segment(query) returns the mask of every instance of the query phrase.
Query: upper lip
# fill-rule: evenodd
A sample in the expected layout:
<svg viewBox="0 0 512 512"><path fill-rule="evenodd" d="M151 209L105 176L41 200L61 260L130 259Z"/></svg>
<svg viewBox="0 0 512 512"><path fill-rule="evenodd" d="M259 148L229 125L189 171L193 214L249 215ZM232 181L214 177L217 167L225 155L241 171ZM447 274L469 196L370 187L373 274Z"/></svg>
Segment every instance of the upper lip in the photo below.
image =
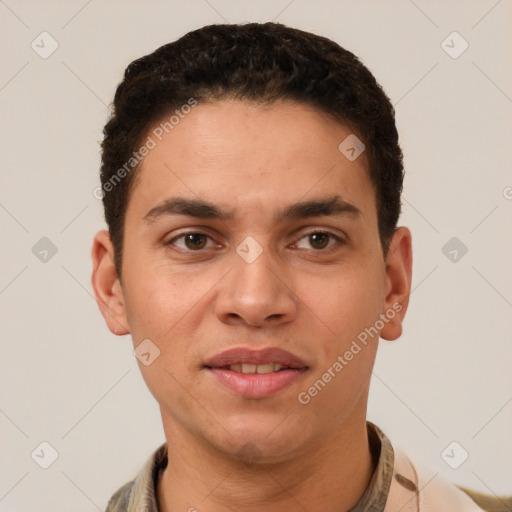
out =
<svg viewBox="0 0 512 512"><path fill-rule="evenodd" d="M272 363L276 363L288 367L296 369L301 369L306 368L306 364L301 359L287 351L277 348L256 349L240 347L226 350L214 356L205 362L205 367L218 368L238 364L249 364L256 365Z"/></svg>

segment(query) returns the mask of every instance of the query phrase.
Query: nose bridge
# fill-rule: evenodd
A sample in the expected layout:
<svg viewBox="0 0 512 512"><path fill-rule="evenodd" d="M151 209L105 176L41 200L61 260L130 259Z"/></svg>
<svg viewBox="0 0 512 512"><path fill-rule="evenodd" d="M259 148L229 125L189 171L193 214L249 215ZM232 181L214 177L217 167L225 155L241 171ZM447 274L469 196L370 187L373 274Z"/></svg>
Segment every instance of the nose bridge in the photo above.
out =
<svg viewBox="0 0 512 512"><path fill-rule="evenodd" d="M287 283L279 264L279 260L273 256L270 250L261 246L258 242L248 236L237 248L232 260L232 270L225 282L219 298L218 313L224 321L232 319L242 320L251 325L260 325L270 319L286 321L292 318L295 312L296 306L293 292L289 283Z"/></svg>

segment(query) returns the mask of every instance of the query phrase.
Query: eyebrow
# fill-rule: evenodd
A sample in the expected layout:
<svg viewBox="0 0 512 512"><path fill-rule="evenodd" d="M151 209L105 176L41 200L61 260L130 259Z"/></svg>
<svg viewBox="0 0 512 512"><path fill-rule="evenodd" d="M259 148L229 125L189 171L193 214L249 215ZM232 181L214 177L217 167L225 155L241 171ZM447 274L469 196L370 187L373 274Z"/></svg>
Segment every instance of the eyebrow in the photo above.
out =
<svg viewBox="0 0 512 512"><path fill-rule="evenodd" d="M149 210L143 218L147 222L154 221L161 217L173 215L182 215L205 219L209 219L228 220L234 217L233 212L225 210L207 201L195 199L190 199L179 197L164 200L162 203ZM330 197L295 203L286 207L283 211L276 214L274 219L275 221L304 219L307 218L321 216L339 216L349 214L353 216L361 215L361 211L357 207L343 200L338 195Z"/></svg>

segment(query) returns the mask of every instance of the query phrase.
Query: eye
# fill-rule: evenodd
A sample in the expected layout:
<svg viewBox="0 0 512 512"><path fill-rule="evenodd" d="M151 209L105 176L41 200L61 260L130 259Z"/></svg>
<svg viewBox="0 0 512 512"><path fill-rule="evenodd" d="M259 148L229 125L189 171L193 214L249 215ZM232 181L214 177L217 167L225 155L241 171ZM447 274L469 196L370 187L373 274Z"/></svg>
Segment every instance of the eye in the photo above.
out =
<svg viewBox="0 0 512 512"><path fill-rule="evenodd" d="M340 237L328 232L317 231L308 234L304 236L295 244L297 248L302 249L312 249L319 250L328 249L332 247L338 243L343 243Z"/></svg>
<svg viewBox="0 0 512 512"><path fill-rule="evenodd" d="M193 232L189 232L180 235L170 240L166 245L173 245L183 250L192 251L197 251L206 248L214 247L215 245L212 239L206 234Z"/></svg>

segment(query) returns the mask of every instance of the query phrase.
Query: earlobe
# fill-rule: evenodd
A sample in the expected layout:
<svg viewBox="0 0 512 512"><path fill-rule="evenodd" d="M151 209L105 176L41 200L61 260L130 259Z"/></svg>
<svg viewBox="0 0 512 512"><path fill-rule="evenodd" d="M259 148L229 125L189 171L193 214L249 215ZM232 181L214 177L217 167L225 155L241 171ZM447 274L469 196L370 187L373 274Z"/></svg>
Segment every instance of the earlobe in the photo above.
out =
<svg viewBox="0 0 512 512"><path fill-rule="evenodd" d="M395 232L389 248L386 260L386 269L387 291L385 302L385 310L384 312L389 320L381 331L380 335L383 339L391 341L399 338L402 333L402 325L408 305L411 288L412 270L412 238L409 229L405 227L398 227Z"/></svg>
<svg viewBox="0 0 512 512"><path fill-rule="evenodd" d="M91 280L97 303L110 331L115 334L120 335L124 335L130 333L126 315L124 298L120 282L116 272L114 261L114 250L108 230L102 230L96 234L93 243L91 254L93 265L92 278Z"/></svg>

